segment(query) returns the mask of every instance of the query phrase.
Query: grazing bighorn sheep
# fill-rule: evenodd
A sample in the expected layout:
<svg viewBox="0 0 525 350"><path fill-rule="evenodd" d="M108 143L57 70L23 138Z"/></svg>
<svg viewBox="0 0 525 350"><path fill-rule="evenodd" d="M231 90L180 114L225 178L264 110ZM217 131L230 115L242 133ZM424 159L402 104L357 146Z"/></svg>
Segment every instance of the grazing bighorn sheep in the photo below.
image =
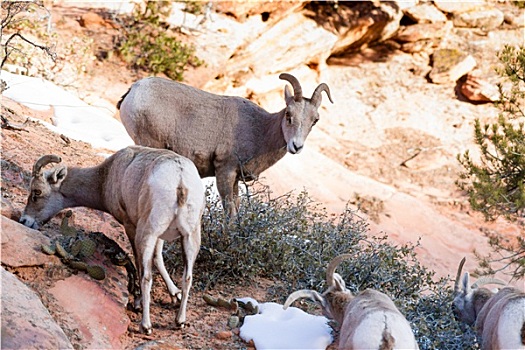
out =
<svg viewBox="0 0 525 350"><path fill-rule="evenodd" d="M351 258L351 254L343 254L335 258L329 263L326 274L328 289L322 294L312 290L300 290L293 293L288 297L284 305L284 309L288 308L294 301L300 298L309 298L321 305L324 315L328 318L333 319L340 325L340 332L338 349L418 349L418 346L408 322L388 296L376 290L367 289L355 296L346 288L345 283L341 276L335 272L336 267L344 260Z"/></svg>
<svg viewBox="0 0 525 350"><path fill-rule="evenodd" d="M497 279L489 278L481 278L470 287L469 280L469 273L465 272L461 281L461 289L460 284L461 271L465 262L464 257L459 265L454 288L455 297L453 303L454 312L460 320L470 325L475 325L476 332L481 339L481 349L493 350L506 349L525 349L525 293L513 287L505 287L496 293L480 286L487 284L499 284L506 285L506 283Z"/></svg>
<svg viewBox="0 0 525 350"><path fill-rule="evenodd" d="M181 303L177 318L178 324L184 324L186 317L186 307L191 286L193 265L200 248L201 238L201 217L204 207L205 194L203 184L193 163L189 160L171 151L132 146L119 151L97 166L89 168L80 168L59 166L44 172L41 168L50 163L61 163L61 158L55 155L44 155L34 164L28 200L19 222L36 230L64 208L83 206L110 213L123 225L131 243L140 280L142 300L135 300L136 307L142 303L143 313L141 328L146 333L151 333L151 324L149 312L150 294L152 283L152 261L156 265L164 280L171 296L175 299L181 291L175 286L165 268L162 253L164 239L169 241L182 237L184 266Z"/></svg>
<svg viewBox="0 0 525 350"><path fill-rule="evenodd" d="M122 122L130 136L136 144L150 147L170 149L192 160L195 164L201 177L216 176L217 186L226 213L232 216L236 214L239 206L238 189L238 180L255 180L260 173L272 166L288 152L295 154L300 152L309 133L319 119L318 109L322 99L321 92L325 92L332 103L329 87L324 83L318 85L310 99L303 97L300 83L292 74L282 73L279 78L290 82L294 90L293 96L287 85L284 92L286 108L276 113L270 113L245 98L212 94L184 84L161 78L153 77L142 79L133 84L117 104Z"/></svg>

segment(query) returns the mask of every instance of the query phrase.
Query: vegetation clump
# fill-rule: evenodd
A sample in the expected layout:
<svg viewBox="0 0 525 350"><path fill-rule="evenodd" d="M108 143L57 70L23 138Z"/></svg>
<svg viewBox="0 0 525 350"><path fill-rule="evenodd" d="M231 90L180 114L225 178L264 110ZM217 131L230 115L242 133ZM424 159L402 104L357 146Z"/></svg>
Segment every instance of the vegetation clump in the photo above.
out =
<svg viewBox="0 0 525 350"><path fill-rule="evenodd" d="M166 19L171 11L171 2L165 1L146 1L142 6L137 3L130 18L123 21L122 31L117 40L116 50L124 60L134 68L144 70L155 75L162 74L174 80L181 81L185 70L188 65L198 67L204 63L195 54L195 49L190 45L186 45L180 41L166 23Z"/></svg>
<svg viewBox="0 0 525 350"><path fill-rule="evenodd" d="M500 99L497 104L500 113L496 123L482 124L479 119L475 121L474 132L474 140L480 151L480 161L475 160L468 151L457 157L464 169L457 183L459 187L467 193L471 207L485 216L486 220L492 221L501 216L517 224L520 231L514 239L505 239L490 231L486 231L491 246L496 256L480 257L481 274L493 274L498 271L505 270L516 280L525 277L525 134L524 126L525 116L525 47L506 46L498 55L502 65L498 71L511 88L505 89L500 84ZM499 267L494 268L493 263L499 263Z"/></svg>
<svg viewBox="0 0 525 350"><path fill-rule="evenodd" d="M288 194L273 199L268 189L257 193L243 196L237 218L226 219L218 196L208 194L207 206L203 217L202 246L195 267L194 281L197 288L207 289L213 287L217 281L250 284L262 278L273 280L276 285L269 293L269 297L282 304L290 292L300 289L325 290L326 266L335 256L345 253L354 255L354 259L345 262L336 269L352 292L357 293L367 288L374 288L391 296L399 308L407 317L413 328L421 349L475 349L477 345L474 332L469 328L463 330L453 316L451 307L453 296L450 280L443 278L435 280L434 272L423 266L416 258L417 244L393 245L385 235L374 237L368 234L368 223L354 211L347 209L338 216L331 216L305 192L296 195ZM166 263L169 270L182 268L180 254L169 251L178 250L173 243L167 245ZM311 304L310 311L316 309Z"/></svg>

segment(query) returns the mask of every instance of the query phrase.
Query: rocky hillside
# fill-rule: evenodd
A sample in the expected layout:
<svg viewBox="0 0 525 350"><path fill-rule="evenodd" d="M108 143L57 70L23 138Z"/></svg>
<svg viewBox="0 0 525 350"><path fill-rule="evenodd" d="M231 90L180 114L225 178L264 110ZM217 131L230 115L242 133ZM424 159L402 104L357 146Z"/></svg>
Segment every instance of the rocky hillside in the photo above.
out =
<svg viewBox="0 0 525 350"><path fill-rule="evenodd" d="M454 273L460 258L467 255L466 269L475 269L474 249L484 253L490 251L484 232L496 232L509 237L518 234L517 228L505 222L485 223L481 216L471 211L464 196L454 184L460 170L456 155L468 149L476 153L472 140L473 120L493 121L498 112L491 102L497 97L496 53L506 45L522 45L525 13L508 2L484 1L457 3L446 1L423 2L418 0L385 2L217 2L198 16L180 10L185 6L176 4L167 29L180 31L184 41L193 44L206 65L185 72L185 82L211 92L248 97L270 111L283 109L283 82L277 78L282 71L297 76L307 97L321 81L329 85L334 104L323 98L319 120L300 155L288 155L261 176L261 181L270 186L274 195L305 190L332 213L340 213L348 203L369 218L371 236L385 231L393 242L420 241L418 252L421 261L442 276ZM64 275L57 258L43 256L38 248L48 241L16 223L27 196L27 175L37 155L58 152L75 165L92 165L99 162L98 152L85 143L62 139L36 122L25 124L25 131L2 126L2 267L2 302L11 308L2 308L2 347L15 347L20 344L46 348L150 348L171 344L169 348L236 348L247 347L224 323L224 314L204 304L199 291L192 296L188 318L198 320L184 332L175 332L167 293L161 288L154 289L154 328L164 328L152 338L138 335L137 315L126 310L126 286L114 281L126 281L124 268L109 268L111 278L102 285L77 275ZM118 57L101 54L110 52L118 26L115 12L127 9L121 2L103 5L63 1L49 4L51 29L59 59L52 65L35 57L28 69L9 65L9 70L45 76L91 103L114 111L117 100L142 73L130 71ZM118 225L111 218L83 209L75 210L74 225L88 231L104 231L129 252L129 246ZM50 122L54 111L35 111L4 98L1 113L11 124L22 124L28 116ZM223 292L231 296L243 291L235 287L222 286ZM46 230L59 232L60 216ZM255 294L268 287L265 280L251 291ZM4 323L6 313L17 315ZM40 337L33 336L36 328L43 331ZM103 261L103 251L96 258Z"/></svg>

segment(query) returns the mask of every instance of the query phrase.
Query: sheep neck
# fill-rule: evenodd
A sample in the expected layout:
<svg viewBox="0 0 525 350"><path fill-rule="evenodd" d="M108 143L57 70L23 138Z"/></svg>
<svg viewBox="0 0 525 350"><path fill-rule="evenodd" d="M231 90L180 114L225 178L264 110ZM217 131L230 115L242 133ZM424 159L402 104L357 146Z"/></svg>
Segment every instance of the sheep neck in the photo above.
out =
<svg viewBox="0 0 525 350"><path fill-rule="evenodd" d="M107 212L103 198L103 184L105 180L104 169L100 166L89 168L68 168L68 174L61 186L60 191L65 198L65 204L69 207L83 206Z"/></svg>
<svg viewBox="0 0 525 350"><path fill-rule="evenodd" d="M261 124L256 129L260 134L255 136L259 137L257 144L261 146L249 160L244 164L245 170L252 174L257 175L270 167L283 157L286 153L286 143L282 129L282 121L284 117L285 110L255 119Z"/></svg>

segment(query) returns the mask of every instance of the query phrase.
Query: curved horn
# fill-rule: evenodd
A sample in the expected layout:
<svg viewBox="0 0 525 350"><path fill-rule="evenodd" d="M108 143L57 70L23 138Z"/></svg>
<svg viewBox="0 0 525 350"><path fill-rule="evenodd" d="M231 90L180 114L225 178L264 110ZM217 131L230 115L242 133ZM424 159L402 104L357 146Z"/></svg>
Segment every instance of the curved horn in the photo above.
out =
<svg viewBox="0 0 525 350"><path fill-rule="evenodd" d="M333 102L328 85L324 83L321 84L315 89L312 95L311 102L317 107L320 105L322 97L321 92L323 92L324 91L327 95L331 103L333 104Z"/></svg>
<svg viewBox="0 0 525 350"><path fill-rule="evenodd" d="M326 278L327 284L330 287L334 285L334 274L335 270L340 263L345 260L347 260L353 257L351 254L343 254L334 258L329 264L327 268L326 274Z"/></svg>
<svg viewBox="0 0 525 350"><path fill-rule="evenodd" d="M41 168L50 163L59 163L62 161L61 157L54 155L44 155L37 160L34 165L33 168L32 177L36 177L41 175Z"/></svg>
<svg viewBox="0 0 525 350"><path fill-rule="evenodd" d="M298 80L292 75L288 73L281 73L279 76L280 79L285 80L291 83L292 86L294 91L294 100L299 102L302 98L302 89L300 84Z"/></svg>
<svg viewBox="0 0 525 350"><path fill-rule="evenodd" d="M326 303L323 296L317 292L312 290L308 290L304 289L305 290L300 290L296 291L289 295L283 307L286 310L292 303L298 299L303 298L309 298L316 302L320 303L322 307L324 307Z"/></svg>
<svg viewBox="0 0 525 350"><path fill-rule="evenodd" d="M459 265L455 281L454 290L455 293L459 293L459 286L462 269L464 264L466 260L465 256L461 261Z"/></svg>
<svg viewBox="0 0 525 350"><path fill-rule="evenodd" d="M495 278L487 277L483 277L479 279L473 284L472 283L472 288L475 289L480 287L486 284L493 284L506 285L508 284L503 281Z"/></svg>

